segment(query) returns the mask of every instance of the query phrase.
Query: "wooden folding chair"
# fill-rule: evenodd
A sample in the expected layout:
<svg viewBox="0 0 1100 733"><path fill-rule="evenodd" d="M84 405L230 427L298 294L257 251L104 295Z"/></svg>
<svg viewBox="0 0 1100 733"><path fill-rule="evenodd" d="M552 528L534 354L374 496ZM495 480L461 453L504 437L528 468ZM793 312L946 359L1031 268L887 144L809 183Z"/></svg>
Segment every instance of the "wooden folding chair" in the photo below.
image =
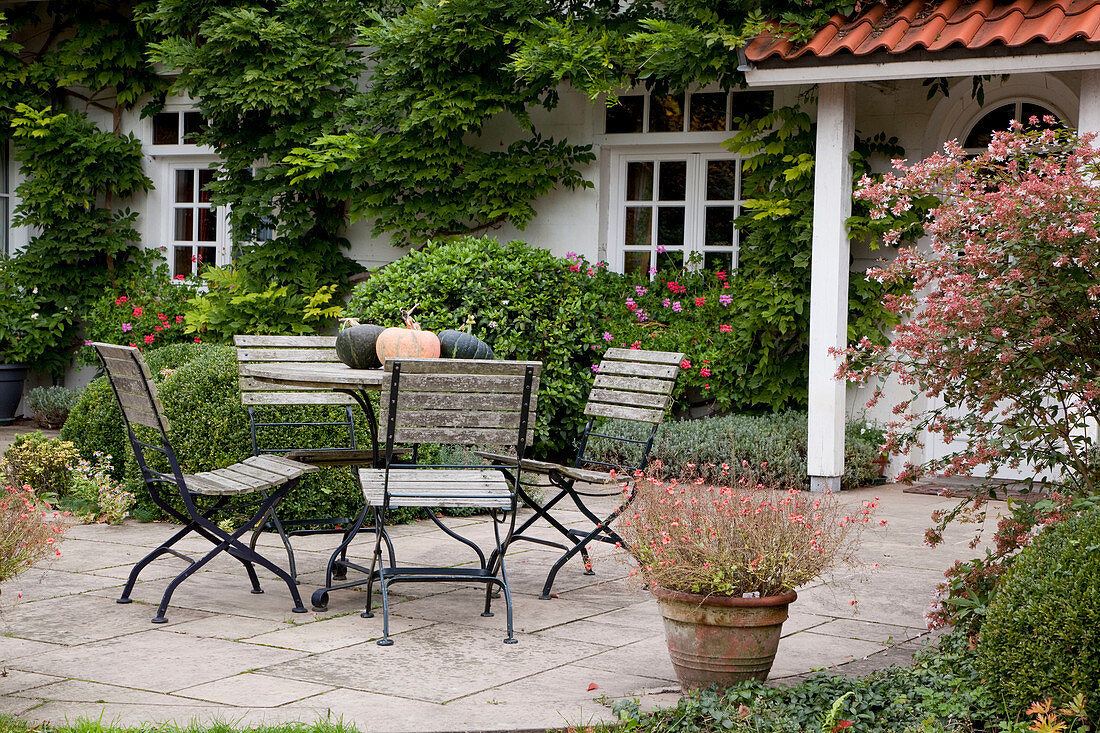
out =
<svg viewBox="0 0 1100 733"><path fill-rule="evenodd" d="M600 364L584 413L589 418L580 439L575 459L570 466L487 452L476 453L498 465L521 466L522 470L547 476L558 492L541 503L521 489L521 499L536 512L515 530L512 541L524 540L564 550L548 573L540 598L546 600L551 598L551 590L557 574L570 559L579 553L583 561L586 575L594 574L587 546L594 541L622 545L623 539L609 527L628 506L634 495L630 492L611 514L601 517L586 504L585 499L621 493L621 483L632 482L635 471L645 470L657 430L665 415L684 355L680 353L613 348L608 350ZM591 437L642 446L638 460L632 465L610 463L593 459L586 454ZM569 528L551 512L567 496L582 515L593 523L593 528L585 531ZM651 426L647 437L641 440L609 432L596 421L607 419L644 423ZM563 536L564 541L554 541L524 533L542 519ZM597 466L602 470L592 470L587 466Z"/></svg>
<svg viewBox="0 0 1100 733"><path fill-rule="evenodd" d="M258 564L274 573L287 584L295 604L294 613L306 613L294 579L281 568L240 541L241 536L255 527L298 482L301 476L319 469L313 466L277 456L255 456L225 468L193 474L184 474L168 436L169 426L148 367L138 349L103 343L93 343L122 412L130 442L151 498L156 505L185 526L134 565L118 603L131 603L130 595L142 570L158 557L167 553L188 561L189 565L169 583L163 595L153 622L164 624L166 611L174 591L184 581L220 553L226 552L244 565L254 593L263 593L253 565ZM215 519L231 497L261 493L258 506L250 517L232 532L222 529ZM215 547L200 559L193 559L173 548L176 543L193 532L209 540ZM146 458L147 449L162 456L168 471L157 470ZM182 512L168 499L174 490L185 508ZM134 426L145 426L142 435L153 435L148 440L138 434ZM235 503L234 512L242 508Z"/></svg>
<svg viewBox="0 0 1100 733"><path fill-rule="evenodd" d="M446 359L391 359L386 361L382 396L385 413L386 468L360 470L365 500L375 511L376 544L370 569L365 617L373 617L371 606L374 580L379 581L383 612L383 635L377 644L385 646L393 643L389 635L389 585L399 582L461 581L486 584L486 596L483 616L491 616L492 589L503 590L507 609L507 643L514 643L512 602L503 559L515 525L520 472L517 468L457 465L398 464L391 461L396 444L498 445L512 446L521 459L532 439L541 363ZM477 568L389 566L381 565L381 551L388 510L397 507L476 507L492 512L495 544L490 562L477 544L453 531L431 510L428 516L447 534L472 549L480 562Z"/></svg>

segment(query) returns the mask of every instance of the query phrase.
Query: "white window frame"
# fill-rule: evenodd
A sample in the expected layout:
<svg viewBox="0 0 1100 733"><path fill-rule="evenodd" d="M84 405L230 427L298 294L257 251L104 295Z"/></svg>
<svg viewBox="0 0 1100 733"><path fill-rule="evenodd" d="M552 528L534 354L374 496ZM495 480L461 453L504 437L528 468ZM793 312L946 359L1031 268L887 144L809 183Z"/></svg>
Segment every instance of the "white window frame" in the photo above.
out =
<svg viewBox="0 0 1100 733"><path fill-rule="evenodd" d="M995 103L988 103L970 116L967 123L962 129L961 134L956 138L960 143L965 143L973 130L988 114L1004 106L1013 105L1014 109L1012 118L1027 126L1027 120L1021 119L1023 105L1029 104L1044 108L1060 120L1068 123L1068 117L1054 105L1049 102L1035 97L1014 95L1000 100ZM973 155L985 152L985 148L963 148L967 153Z"/></svg>
<svg viewBox="0 0 1100 733"><path fill-rule="evenodd" d="M177 125L180 144L154 144L154 115L145 118L141 133L144 151L147 156L154 157L190 155L214 155L214 149L208 146L181 142L184 138L184 114L199 112L194 107L188 104L168 104L159 112L178 115Z"/></svg>
<svg viewBox="0 0 1100 733"><path fill-rule="evenodd" d="M738 162L738 177L736 185L736 199L710 202L717 206L734 207L734 220L741 214L742 198L742 171L743 157L716 145L704 146L633 146L611 150L610 167L608 240L608 260L613 271L623 272L626 252L639 250L625 245L626 225L626 209L627 205L650 204L655 211L661 206L657 198L658 175L655 171L654 199L649 202L630 202L626 201L627 163L634 162L686 160L684 241L683 248L685 266L691 268L702 266L690 264L691 253L697 252L704 256L708 250L704 245L706 226L705 216L708 202L706 198L706 162L713 160L733 160ZM729 251L731 255L731 271L736 270L739 260L739 233L735 226L732 235L732 250L712 248L708 251ZM651 216L650 266L655 265L657 253L656 230L658 217ZM728 133L718 133L728 139Z"/></svg>
<svg viewBox="0 0 1100 733"><path fill-rule="evenodd" d="M12 237L11 224L13 201L11 188L12 180L10 168L10 148L8 140L0 140L0 203L0 237L2 237L2 250L0 254L5 259L11 255L11 243Z"/></svg>
<svg viewBox="0 0 1100 733"><path fill-rule="evenodd" d="M227 224L226 207L214 207L197 201L179 205L195 209L210 208L215 211L215 241L202 243L197 241L175 241L176 175L179 170L195 170L197 179L198 171L208 169L217 160L210 156L189 156L163 161L163 173L159 190L163 193L161 209L162 235L161 240L167 248L164 254L173 279L181 273L188 277L194 272L178 273L175 268L175 254L177 247L192 246L194 255L198 247L214 247L216 252L215 262L209 264L221 266L231 263L231 243ZM196 214L194 228L198 227Z"/></svg>

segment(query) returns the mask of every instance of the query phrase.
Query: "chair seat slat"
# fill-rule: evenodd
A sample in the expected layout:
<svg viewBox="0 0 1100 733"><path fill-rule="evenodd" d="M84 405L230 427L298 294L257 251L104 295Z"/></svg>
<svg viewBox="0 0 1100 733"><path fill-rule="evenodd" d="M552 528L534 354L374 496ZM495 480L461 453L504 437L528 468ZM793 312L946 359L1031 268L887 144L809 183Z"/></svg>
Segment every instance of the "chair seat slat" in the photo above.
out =
<svg viewBox="0 0 1100 733"><path fill-rule="evenodd" d="M659 423L663 420L664 411L639 408L621 405L613 405L597 403L589 403L585 406L584 414L589 416L638 421L652 423Z"/></svg>
<svg viewBox="0 0 1100 733"><path fill-rule="evenodd" d="M599 374L645 377L664 379L674 379L679 370L678 366L654 364L645 364L619 361L605 360L599 364Z"/></svg>
<svg viewBox="0 0 1100 733"><path fill-rule="evenodd" d="M333 362L338 360L334 348L318 349L278 348L238 348L237 358L239 362Z"/></svg>
<svg viewBox="0 0 1100 733"><path fill-rule="evenodd" d="M609 348L604 354L604 359L627 361L633 361L659 364L678 365L685 359L685 354L678 352L655 351L635 349Z"/></svg>
<svg viewBox="0 0 1100 733"><path fill-rule="evenodd" d="M634 391L658 394L671 394L674 386L674 380L618 376L614 376L601 373L596 376L594 383L594 387Z"/></svg>
<svg viewBox="0 0 1100 733"><path fill-rule="evenodd" d="M395 431L395 443L440 443L458 445L515 445L518 437L518 429L470 428L458 428L398 427ZM528 430L527 439L528 444L534 441L534 428Z"/></svg>
<svg viewBox="0 0 1100 733"><path fill-rule="evenodd" d="M474 392L489 393L518 394L523 392L524 384L524 375L479 376L469 375L402 373L400 377L400 391L465 394ZM391 376L388 372L383 381L382 392L388 394ZM539 379L535 378L532 393L537 389Z"/></svg>
<svg viewBox="0 0 1100 733"><path fill-rule="evenodd" d="M518 426L520 414L518 411L456 410L441 409L437 410L398 410L397 428L436 427L505 428Z"/></svg>
<svg viewBox="0 0 1100 733"><path fill-rule="evenodd" d="M296 392L242 392L242 404L257 406L286 406L305 405L352 406L357 404L352 397L337 392Z"/></svg>
<svg viewBox="0 0 1100 733"><path fill-rule="evenodd" d="M328 336L296 336L274 335L234 335L234 345L238 347L274 347L297 348L333 348L334 337Z"/></svg>
<svg viewBox="0 0 1100 733"><path fill-rule="evenodd" d="M665 409L671 400L670 396L650 393L630 392L625 391L594 388L589 395L589 401L610 404L615 404L654 409Z"/></svg>
<svg viewBox="0 0 1100 733"><path fill-rule="evenodd" d="M403 382L398 397L398 409L436 408L443 404L453 409L508 410L517 411L521 409L522 393L502 394L483 394L424 392L405 391ZM537 407L537 394L531 394L530 410L535 411Z"/></svg>

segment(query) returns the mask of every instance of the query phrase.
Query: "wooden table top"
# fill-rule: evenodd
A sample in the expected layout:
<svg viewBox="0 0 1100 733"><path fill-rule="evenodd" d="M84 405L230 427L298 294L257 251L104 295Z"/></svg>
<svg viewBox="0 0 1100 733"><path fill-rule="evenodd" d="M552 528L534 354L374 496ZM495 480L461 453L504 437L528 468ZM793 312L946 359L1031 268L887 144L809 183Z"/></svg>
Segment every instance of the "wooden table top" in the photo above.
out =
<svg viewBox="0 0 1100 733"><path fill-rule="evenodd" d="M281 362L277 363L253 363L240 365L241 376L247 376L280 385L319 388L340 389L381 390L384 373L382 369L354 369L341 363L333 362L302 362L294 363Z"/></svg>

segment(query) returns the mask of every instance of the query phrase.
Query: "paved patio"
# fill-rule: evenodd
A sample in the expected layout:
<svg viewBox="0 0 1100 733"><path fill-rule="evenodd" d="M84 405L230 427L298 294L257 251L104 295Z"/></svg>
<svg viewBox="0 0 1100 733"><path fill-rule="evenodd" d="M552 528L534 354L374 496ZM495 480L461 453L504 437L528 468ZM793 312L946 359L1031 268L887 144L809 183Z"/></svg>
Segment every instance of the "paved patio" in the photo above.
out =
<svg viewBox="0 0 1100 733"><path fill-rule="evenodd" d="M553 554L529 543L518 543L509 554L519 644L504 646L504 608L493 618L480 618L482 591L454 585L406 585L393 609L394 646L377 647L382 618L360 618L365 594L356 590L333 592L326 613L293 614L285 586L268 575L264 595L252 595L239 564L229 558L217 561L177 589L165 626L150 623L166 579L180 570L180 561L169 557L150 565L129 606L114 603L130 565L171 531L171 525L128 523L122 526L73 526L62 545L63 556L41 564L3 587L0 604L0 710L30 720L61 721L87 717L128 724L152 721L228 720L243 724L340 719L365 731L532 730L612 719L611 700L638 696L645 705L673 704L679 695L654 600L630 578L627 559L606 545L595 552L596 576L584 576L578 563L560 573L552 601L536 598ZM844 492L850 502L880 496L888 528L868 533L861 555L867 566L801 590L785 628L772 679L782 680L840 664L840 671L879 666L904 657L927 638L923 615L945 567L972 554L961 531L935 551L921 544L931 510L952 504L938 497L904 494L898 486ZM399 557L420 562L450 554L456 564L470 560L427 523L394 529ZM331 536L296 539L304 601L321 582ZM484 537L491 530L483 519L462 520L471 535ZM352 549L356 558L369 556L370 540L365 536ZM275 541L264 539L278 560Z"/></svg>

